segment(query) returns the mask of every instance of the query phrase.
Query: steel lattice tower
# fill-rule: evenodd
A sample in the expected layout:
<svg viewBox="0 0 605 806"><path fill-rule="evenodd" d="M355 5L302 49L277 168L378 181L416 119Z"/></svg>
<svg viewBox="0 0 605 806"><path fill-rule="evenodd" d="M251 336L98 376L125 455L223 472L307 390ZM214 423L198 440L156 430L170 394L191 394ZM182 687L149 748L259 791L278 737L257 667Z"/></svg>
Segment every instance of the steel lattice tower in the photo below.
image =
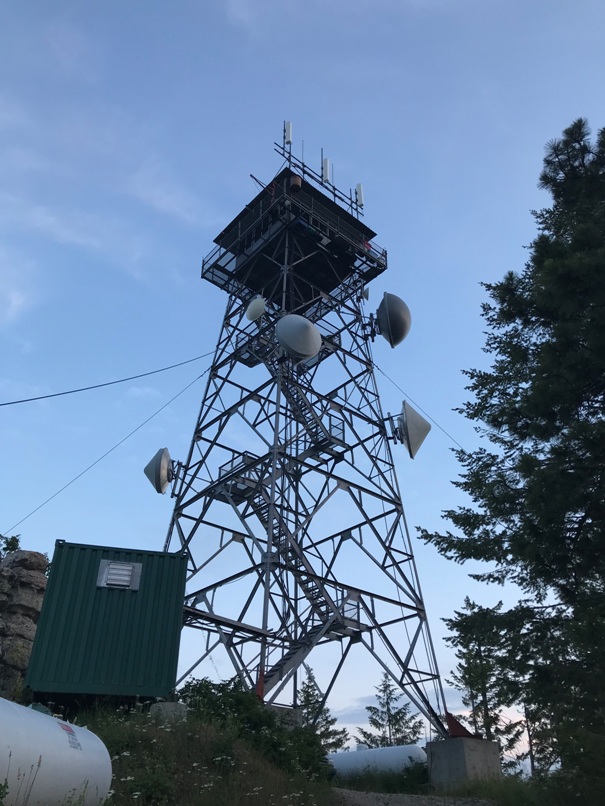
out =
<svg viewBox="0 0 605 806"><path fill-rule="evenodd" d="M176 500L165 548L186 550L190 569L184 623L201 631L200 662L222 646L243 684L269 702L295 703L300 666L330 647L331 678L322 698L325 702L343 666L359 652L369 652L439 733L446 734L440 717L445 707L391 451L395 431L382 411L375 378L371 347L376 331L375 318L364 312L367 283L387 269L387 252L371 242L376 234L359 220L360 207L291 155L285 141L275 149L287 160L284 168L215 239L216 247L203 261L202 277L228 293L227 307L187 459L176 466L172 494ZM323 341L318 355L299 361L281 346L275 331L277 322L287 314L302 315L319 329ZM260 295L265 301L264 313L253 322L246 316L251 300Z"/></svg>

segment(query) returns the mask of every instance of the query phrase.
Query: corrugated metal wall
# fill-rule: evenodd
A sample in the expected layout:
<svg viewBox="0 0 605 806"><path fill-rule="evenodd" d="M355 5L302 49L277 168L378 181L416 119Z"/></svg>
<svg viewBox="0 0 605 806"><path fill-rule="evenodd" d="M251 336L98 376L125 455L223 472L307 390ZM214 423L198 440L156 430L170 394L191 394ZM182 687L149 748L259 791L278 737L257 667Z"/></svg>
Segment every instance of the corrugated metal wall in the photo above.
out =
<svg viewBox="0 0 605 806"><path fill-rule="evenodd" d="M75 544L57 541L48 583L25 682L34 692L153 697L167 697L175 686L185 587L186 561L185 555ZM98 587L97 582L102 560L125 563L141 563L139 590Z"/></svg>

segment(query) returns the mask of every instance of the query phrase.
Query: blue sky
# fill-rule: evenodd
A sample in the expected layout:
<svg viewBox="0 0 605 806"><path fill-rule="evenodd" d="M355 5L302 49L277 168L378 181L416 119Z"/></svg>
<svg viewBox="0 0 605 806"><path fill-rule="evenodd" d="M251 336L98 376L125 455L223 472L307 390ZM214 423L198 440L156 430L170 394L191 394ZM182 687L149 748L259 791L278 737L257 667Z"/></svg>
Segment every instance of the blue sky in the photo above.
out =
<svg viewBox="0 0 605 806"><path fill-rule="evenodd" d="M0 402L54 393L151 371L213 351L226 301L222 292L200 279L200 264L214 237L257 191L249 173L267 182L282 165L273 148L286 118L294 123L294 152L318 170L321 147L333 162L335 183L346 190L363 181L367 222L389 254L389 271L370 286L377 305L385 289L406 299L414 320L409 338L393 352L384 341L374 351L384 410L399 411L403 390L447 432L435 427L414 462L398 458L399 479L410 527L442 528L440 512L463 502L451 482L458 474L452 438L469 449L478 443L474 430L453 409L465 401L463 369L484 365L481 281L495 281L507 271L522 269L535 229L530 211L549 203L537 185L545 143L581 115L596 129L602 127L605 6L596 0L269 0L199 0L91 3L34 1L3 4L0 14ZM150 417L207 368L207 358L179 369L92 392L0 408L0 532L21 533L24 548L52 553L55 540L161 549L170 517L170 498L155 496L141 470L158 447L168 446L174 458L185 457L202 394L200 380L108 456L32 516L10 529ZM447 676L454 658L443 642L443 623L467 594L488 605L513 592L484 589L468 578L468 570L444 561L432 548L416 544L417 562L442 673ZM332 707L347 721L372 693L342 690Z"/></svg>

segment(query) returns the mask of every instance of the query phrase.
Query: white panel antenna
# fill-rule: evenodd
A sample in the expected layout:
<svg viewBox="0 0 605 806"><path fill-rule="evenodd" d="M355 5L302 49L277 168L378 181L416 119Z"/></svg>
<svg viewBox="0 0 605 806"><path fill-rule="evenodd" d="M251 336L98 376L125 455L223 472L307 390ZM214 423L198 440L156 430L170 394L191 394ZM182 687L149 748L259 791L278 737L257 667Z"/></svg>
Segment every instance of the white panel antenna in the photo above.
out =
<svg viewBox="0 0 605 806"><path fill-rule="evenodd" d="M292 145L292 122L287 120L284 124L284 145Z"/></svg>
<svg viewBox="0 0 605 806"><path fill-rule="evenodd" d="M361 183L357 183L355 191L355 197L356 203L359 207L364 208L364 198L363 187Z"/></svg>
<svg viewBox="0 0 605 806"><path fill-rule="evenodd" d="M330 182L330 162L329 158L323 158L322 163L322 181L324 184Z"/></svg>

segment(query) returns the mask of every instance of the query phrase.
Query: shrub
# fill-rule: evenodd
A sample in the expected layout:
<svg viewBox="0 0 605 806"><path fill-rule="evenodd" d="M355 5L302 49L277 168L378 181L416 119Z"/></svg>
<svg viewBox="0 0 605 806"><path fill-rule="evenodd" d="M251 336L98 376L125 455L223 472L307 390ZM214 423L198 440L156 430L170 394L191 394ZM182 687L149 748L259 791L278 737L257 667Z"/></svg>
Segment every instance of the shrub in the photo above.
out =
<svg viewBox="0 0 605 806"><path fill-rule="evenodd" d="M269 761L284 770L294 770L313 778L326 778L329 769L320 739L312 728L286 728L275 713L266 708L256 695L244 689L240 682L236 679L216 684L205 678L200 680L190 680L179 692L180 697L192 710L194 719L220 727L229 738L239 739L251 742L256 750Z"/></svg>

